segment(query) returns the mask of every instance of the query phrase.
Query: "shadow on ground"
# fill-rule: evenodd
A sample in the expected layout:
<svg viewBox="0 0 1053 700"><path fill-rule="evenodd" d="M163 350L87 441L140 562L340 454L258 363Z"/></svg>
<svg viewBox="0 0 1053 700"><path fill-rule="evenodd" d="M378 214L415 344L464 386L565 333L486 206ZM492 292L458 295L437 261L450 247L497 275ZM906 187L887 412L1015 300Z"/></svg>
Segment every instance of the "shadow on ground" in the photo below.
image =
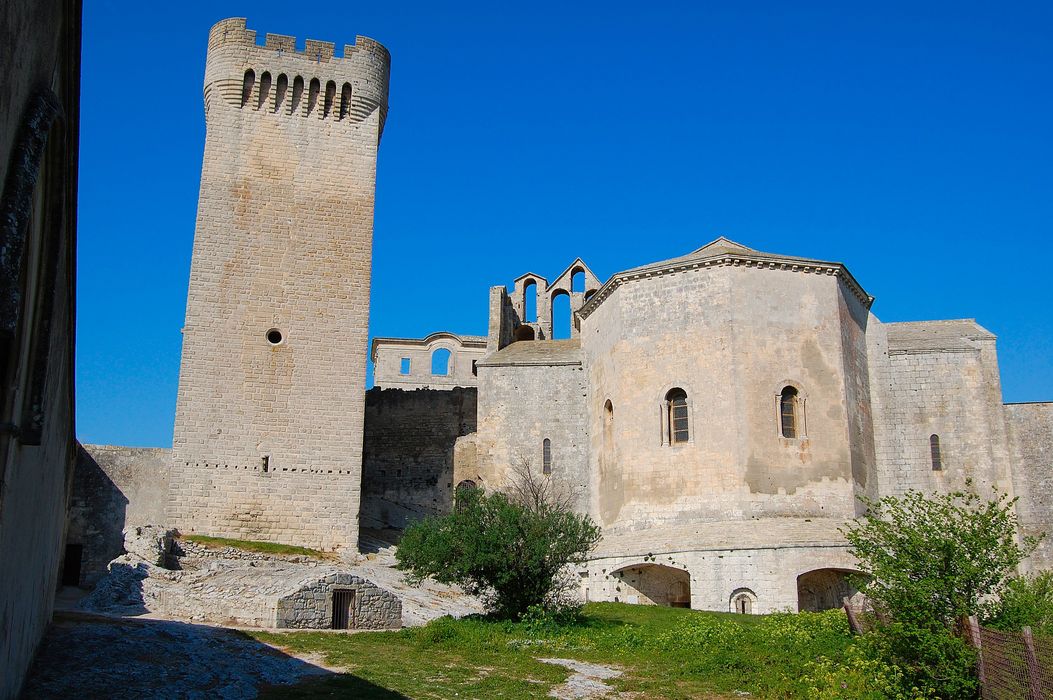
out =
<svg viewBox="0 0 1053 700"><path fill-rule="evenodd" d="M236 631L218 627L171 621L109 618L61 611L55 618L39 650L22 695L24 699L53 698L102 698L225 699L256 698L262 691L268 698L328 696L327 688L338 689L347 697L394 700L405 697L349 674L339 673L287 654Z"/></svg>

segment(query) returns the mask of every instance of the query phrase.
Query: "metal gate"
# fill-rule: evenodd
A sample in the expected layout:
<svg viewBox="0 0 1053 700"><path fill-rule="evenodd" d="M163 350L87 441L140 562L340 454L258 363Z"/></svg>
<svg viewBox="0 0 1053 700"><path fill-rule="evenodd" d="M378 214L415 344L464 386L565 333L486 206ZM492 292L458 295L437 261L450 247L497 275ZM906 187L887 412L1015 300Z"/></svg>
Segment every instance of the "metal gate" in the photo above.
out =
<svg viewBox="0 0 1053 700"><path fill-rule="evenodd" d="M332 595L332 629L349 629L354 628L354 616L355 590L343 589L345 590L333 590Z"/></svg>

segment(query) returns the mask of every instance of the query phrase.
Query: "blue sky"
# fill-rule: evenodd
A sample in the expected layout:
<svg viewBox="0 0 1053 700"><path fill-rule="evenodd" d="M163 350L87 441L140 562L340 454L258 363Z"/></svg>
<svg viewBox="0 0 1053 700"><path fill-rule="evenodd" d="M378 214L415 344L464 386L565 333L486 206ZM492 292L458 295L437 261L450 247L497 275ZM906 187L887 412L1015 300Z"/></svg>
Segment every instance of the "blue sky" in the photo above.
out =
<svg viewBox="0 0 1053 700"><path fill-rule="evenodd" d="M997 335L1005 401L1053 400L1053 314L1047 309L1053 252L1053 3L905 2L459 3L228 2L144 3L86 0L84 11L77 345L78 436L83 442L167 446L171 443L182 327L204 136L202 81L208 28L221 18L246 15L253 30L348 43L359 33L382 41L392 52L390 112L380 152L374 247L371 334L419 337L436 330L485 334L488 290L529 270L552 278L579 254L602 280L621 269L686 253L721 234L759 250L842 261L875 299L874 312L884 321L973 317Z"/></svg>

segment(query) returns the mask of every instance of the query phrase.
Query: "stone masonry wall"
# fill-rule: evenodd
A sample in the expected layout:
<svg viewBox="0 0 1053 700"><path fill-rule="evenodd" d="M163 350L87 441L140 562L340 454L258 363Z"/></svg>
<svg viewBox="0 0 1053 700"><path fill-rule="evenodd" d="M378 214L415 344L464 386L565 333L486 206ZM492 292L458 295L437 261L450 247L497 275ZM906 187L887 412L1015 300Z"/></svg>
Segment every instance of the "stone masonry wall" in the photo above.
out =
<svg viewBox="0 0 1053 700"><path fill-rule="evenodd" d="M387 338L375 338L373 342L374 386L385 389L400 388L405 390L422 389L451 389L455 387L474 387L478 384L474 362L481 360L487 353L485 345L486 338L473 336L465 337L447 333L437 333L422 340ZM433 374L433 354L441 348L450 351L447 374ZM402 373L402 367L404 359L408 365L408 372Z"/></svg>
<svg viewBox="0 0 1053 700"><path fill-rule="evenodd" d="M881 496L898 495L909 489L940 493L964 488L968 478L978 494L989 495L992 485L1012 493L1009 458L995 351L995 337L971 321L941 321L912 323L872 324L869 337L875 402L876 442ZM929 436L939 435L942 470L933 470Z"/></svg>
<svg viewBox="0 0 1053 700"><path fill-rule="evenodd" d="M515 468L525 465L535 474L543 473L543 442L550 439L551 459L551 478L561 491L572 497L579 511L588 512L590 496L590 481L588 469L588 436L586 428L586 377L582 367L576 339L556 341L519 341L479 364L479 429L475 444L475 458L463 471L459 463L454 483L467 479L490 490L504 486ZM505 365L500 357L511 352L546 352L547 348L566 346L569 350L560 350L554 364L544 364L546 359L533 360L526 358Z"/></svg>
<svg viewBox="0 0 1053 700"><path fill-rule="evenodd" d="M351 624L353 629L399 629L402 625L402 608L400 599L393 594L376 586L366 579L347 573L332 573L290 595L283 597L277 603L276 626L280 628L300 628L317 629L330 627L332 619L333 592L337 590L355 590L354 607L351 613Z"/></svg>
<svg viewBox="0 0 1053 700"><path fill-rule="evenodd" d="M476 431L476 388L457 388L449 390L407 390L374 388L366 393L365 431L363 449L362 526L380 528L401 528L425 516L449 512L452 503L453 483L454 445L457 438Z"/></svg>
<svg viewBox="0 0 1053 700"><path fill-rule="evenodd" d="M1023 568L1033 571L1053 569L1053 460L1053 402L1008 404L1004 406L1013 457L1013 469L1015 492L1021 498L1016 508L1024 534L1037 535L1044 532L1047 536Z"/></svg>
<svg viewBox="0 0 1053 700"><path fill-rule="evenodd" d="M327 549L357 546L376 159L387 106L389 55L377 42L361 36L337 58L333 44L308 40L303 52L296 51L294 38L269 34L263 47L241 18L215 24L210 34L205 76L206 137L187 305L173 447L172 492L169 523L182 531L274 541Z"/></svg>
<svg viewBox="0 0 1053 700"><path fill-rule="evenodd" d="M846 372L846 359L855 362L861 349L858 312L845 309L844 282L833 274L719 264L707 267L634 279L616 288L582 323L581 337L588 377L587 408L595 489L595 517L604 527L639 528L690 521L737 521L784 517L849 518L856 514L855 495L873 469L870 422L858 404L866 398L864 359ZM687 393L689 440L670 445L666 397L674 387ZM786 385L798 389L797 437L783 437L779 425L779 395ZM772 521L772 535L778 537L779 521Z"/></svg>
<svg viewBox="0 0 1053 700"><path fill-rule="evenodd" d="M168 471L172 452L168 449L89 445L81 445L78 450L67 524L67 544L80 544L83 548L80 586L91 587L106 573L108 563L124 551L123 531L127 528L148 524L163 525L169 493Z"/></svg>
<svg viewBox="0 0 1053 700"><path fill-rule="evenodd" d="M74 417L74 362L76 217L79 122L81 7L77 0L5 0L0 5L0 150L0 210L4 211L0 233L0 323L0 421L0 559L0 699L15 698L51 618L61 568L66 511L75 458ZM48 119L48 104L58 107L59 119ZM56 100L45 99L41 90L49 89Z"/></svg>

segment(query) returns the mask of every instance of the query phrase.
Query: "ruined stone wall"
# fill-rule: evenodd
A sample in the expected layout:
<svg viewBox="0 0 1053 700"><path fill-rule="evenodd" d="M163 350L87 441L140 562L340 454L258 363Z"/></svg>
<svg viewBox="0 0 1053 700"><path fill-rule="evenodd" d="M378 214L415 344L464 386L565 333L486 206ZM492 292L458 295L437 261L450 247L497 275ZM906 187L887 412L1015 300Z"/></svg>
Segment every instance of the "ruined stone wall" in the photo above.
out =
<svg viewBox="0 0 1053 700"><path fill-rule="evenodd" d="M476 431L476 388L459 388L444 390L412 390L374 388L366 393L365 431L363 449L362 526L378 528L401 528L425 516L449 512L452 502L455 441L460 437Z"/></svg>
<svg viewBox="0 0 1053 700"><path fill-rule="evenodd" d="M229 19L211 28L205 78L206 138L186 315L174 437L170 523L185 532L268 540L328 549L357 546L376 157L387 105L389 57L385 48L362 36L338 58L331 43L308 40L302 53L295 50L295 38L269 34L263 47L241 19Z"/></svg>
<svg viewBox="0 0 1053 700"><path fill-rule="evenodd" d="M1053 568L1053 402L1006 404L1004 408L1010 439L1015 491L1020 498L1017 507L1017 511L1023 533L1031 535L1047 534L1037 551L1024 566L1025 570L1035 571Z"/></svg>
<svg viewBox="0 0 1053 700"><path fill-rule="evenodd" d="M146 524L164 525L169 492L168 472L171 460L171 450L167 449L92 445L81 445L78 450L67 524L67 544L83 546L80 586L91 587L106 573L108 563L124 552L123 529Z"/></svg>
<svg viewBox="0 0 1053 700"><path fill-rule="evenodd" d="M566 350L560 350L558 358L518 358L505 363L500 353L479 363L479 428L475 443L475 460L465 462L465 466L474 464L474 473L459 464L454 483L467 479L490 490L497 489L508 483L514 470L524 465L537 475L543 474L543 442L550 439L551 459L551 478L561 491L571 497L579 510L587 512L590 499L588 461L588 436L586 428L586 379L576 341L519 341L502 351L545 352L546 348L566 344Z"/></svg>
<svg viewBox="0 0 1053 700"><path fill-rule="evenodd" d="M858 478L872 470L869 425L860 403L866 398L863 360L852 368L852 388L846 385L845 359L857 358L861 347L858 310L844 311L843 281L833 274L719 264L708 267L637 278L620 285L583 320L581 337L587 365L589 392L587 405L592 443L592 471L597 477L595 511L602 525L633 528L690 520L746 520L754 518L797 516L834 518L854 516ZM669 444L665 398L674 387L687 392L691 437L687 443ZM779 393L789 384L800 391L799 433L797 438L781 437L778 410ZM610 400L614 419L607 418L604 406ZM772 522L772 536L777 539L780 527Z"/></svg>
<svg viewBox="0 0 1053 700"><path fill-rule="evenodd" d="M0 340L0 474L0 698L15 698L51 617L55 591L60 578L67 504L75 457L74 396L75 259L79 120L81 7L78 0L6 0L0 4L0 146Z"/></svg>
<svg viewBox="0 0 1053 700"><path fill-rule="evenodd" d="M473 387L477 385L475 363L486 355L486 337L462 337L447 333L439 333L420 340L389 338L374 338L372 356L374 364L374 386L385 389L399 388L408 390L419 389L450 389L456 387ZM446 374L433 374L433 354L440 349L448 350L450 354ZM408 361L408 372L402 372L403 360Z"/></svg>
<svg viewBox="0 0 1053 700"><path fill-rule="evenodd" d="M1009 492L1013 492L994 337L972 321L938 321L913 323L873 324L870 331L872 385L879 388L873 393L880 495L899 495L909 489L931 492L947 492L964 488L968 479L979 495L990 495L992 485ZM930 435L938 435L942 470L933 470Z"/></svg>

